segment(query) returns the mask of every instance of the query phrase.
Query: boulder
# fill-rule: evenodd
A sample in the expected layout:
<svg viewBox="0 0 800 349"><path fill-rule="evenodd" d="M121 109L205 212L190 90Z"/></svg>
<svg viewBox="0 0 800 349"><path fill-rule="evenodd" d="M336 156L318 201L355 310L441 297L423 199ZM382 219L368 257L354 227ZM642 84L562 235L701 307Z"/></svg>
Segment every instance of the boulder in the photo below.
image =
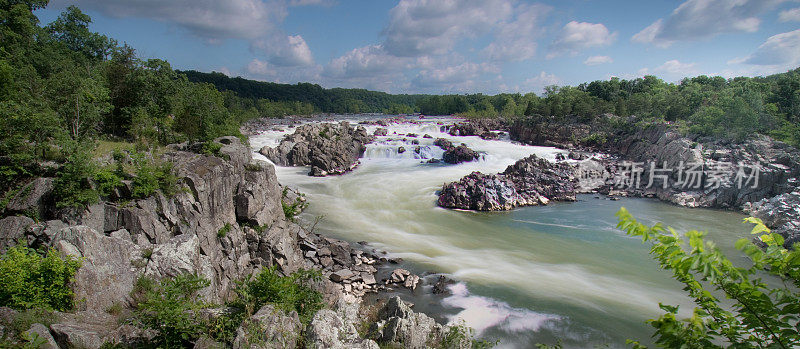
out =
<svg viewBox="0 0 800 349"><path fill-rule="evenodd" d="M248 319L237 329L235 338L233 345L233 349L268 348L296 348L302 329L302 325L296 312L292 311L291 313L287 314L283 311L276 308L272 305L265 305L255 314Z"/></svg>
<svg viewBox="0 0 800 349"><path fill-rule="evenodd" d="M374 136L387 136L388 134L388 129L384 128L377 128L373 133Z"/></svg>
<svg viewBox="0 0 800 349"><path fill-rule="evenodd" d="M23 187L8 203L6 209L12 212L37 215L38 217L43 218L47 215L47 209L51 200L54 178L49 178L39 177Z"/></svg>
<svg viewBox="0 0 800 349"><path fill-rule="evenodd" d="M127 304L129 295L136 279L141 271L133 261L141 259L141 249L129 240L106 236L86 226L74 226L61 229L53 238L53 246L63 254L83 258L82 266L76 273L73 289L80 309L103 311L111 306Z"/></svg>
<svg viewBox="0 0 800 349"><path fill-rule="evenodd" d="M378 349L379 347L375 341L368 339L361 339L357 331L356 325L363 321L359 315L358 311L359 307L358 303L350 303L340 299L332 309L324 309L317 312L306 330L305 343L308 348L330 349Z"/></svg>
<svg viewBox="0 0 800 349"><path fill-rule="evenodd" d="M387 343L394 343L405 348L427 348L433 343L438 342L443 336L444 332L444 328L433 319L424 314L413 312L408 305L396 296L388 300L384 307L379 310L378 321L370 327L370 338L375 338L378 342Z"/></svg>
<svg viewBox="0 0 800 349"><path fill-rule="evenodd" d="M343 121L338 124L326 123L316 123L303 125L297 128L293 134L285 136L276 148L264 147L259 152L277 165L286 166L311 166L310 176L323 176L344 173L353 169L358 165L358 159L363 156L366 149L365 145L374 141L375 136L367 134L365 129L361 126L353 127Z"/></svg>
<svg viewBox="0 0 800 349"><path fill-rule="evenodd" d="M29 330L25 331L22 335L26 339L32 343L42 343L37 347L40 349L60 349L57 343L51 334L49 330L45 325L38 323L34 323Z"/></svg>
<svg viewBox="0 0 800 349"><path fill-rule="evenodd" d="M509 210L515 207L535 205L545 205L552 200L563 201L572 201L576 200L575 177L574 168L565 163L551 163L534 155L518 161L499 174L488 175L478 172L474 172L458 181L446 184L441 189L437 202L440 207L487 211Z"/></svg>
<svg viewBox="0 0 800 349"><path fill-rule="evenodd" d="M19 240L25 241L25 234L27 229L34 224L34 221L30 218L23 216L11 216L0 219L0 253L4 253L8 248L16 245Z"/></svg>
<svg viewBox="0 0 800 349"><path fill-rule="evenodd" d="M458 164L463 162L467 162L479 159L480 155L475 151L469 148L464 144L462 144L456 147L451 147L444 152L443 157L443 162L450 164Z"/></svg>

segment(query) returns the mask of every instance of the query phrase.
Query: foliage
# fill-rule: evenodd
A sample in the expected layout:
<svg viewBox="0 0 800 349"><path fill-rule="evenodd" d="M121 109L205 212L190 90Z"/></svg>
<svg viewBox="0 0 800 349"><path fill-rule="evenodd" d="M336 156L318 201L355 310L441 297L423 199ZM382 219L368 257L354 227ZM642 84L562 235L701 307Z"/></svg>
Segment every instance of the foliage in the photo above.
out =
<svg viewBox="0 0 800 349"><path fill-rule="evenodd" d="M81 261L70 256L62 259L56 249L51 249L42 255L29 248L20 245L10 248L0 258L0 306L6 306L19 309L39 308L63 311L72 309L74 304L73 293L70 285L77 270L81 265Z"/></svg>
<svg viewBox="0 0 800 349"><path fill-rule="evenodd" d="M288 196L287 196L289 189L288 187L284 187L282 192L281 203L285 218L291 221L295 221L295 216L304 210L309 204L304 200L304 194L298 195L292 202L288 202Z"/></svg>
<svg viewBox="0 0 800 349"><path fill-rule="evenodd" d="M671 270L674 278L685 285L684 289L697 305L689 319L677 319L678 307L659 304L666 313L659 318L647 321L656 329L655 338L658 345L666 347L699 348L715 348L727 346L741 348L788 348L800 345L800 333L796 328L800 309L800 253L798 249L788 250L783 247L784 239L778 234L773 233L757 218L748 218L744 221L755 225L751 233L757 236L764 249L747 239L738 240L734 246L746 255L747 267L738 267L725 256L713 242L704 240L706 233L692 230L682 236L671 228L658 224L650 227L637 222L628 211L623 208L616 214L620 221L617 227L651 245L650 252L663 269ZM714 293L721 292L733 303L732 307L724 306ZM637 347L643 347L635 342L631 342Z"/></svg>
<svg viewBox="0 0 800 349"><path fill-rule="evenodd" d="M280 276L274 267L263 270L237 287L235 291L238 297L234 305L245 310L247 314L252 314L267 303L274 304L279 309L286 311L297 311L302 324L309 324L315 313L323 307L322 294L312 288L312 283L321 281L321 273L317 270L300 270L288 276Z"/></svg>
<svg viewBox="0 0 800 349"><path fill-rule="evenodd" d="M225 225L221 228L218 230L217 237L222 238L224 238L227 234L232 229L232 225L229 223L225 223Z"/></svg>
<svg viewBox="0 0 800 349"><path fill-rule="evenodd" d="M143 276L137 280L132 296L136 304L136 308L134 312L134 321L144 328L150 329L158 333L153 340L158 347L171 348L177 348L186 347L194 339L200 336L204 331L204 326L195 316L196 312L202 308L203 304L198 298L198 292L210 284L208 280L193 274L182 274L171 278L166 278L158 282Z"/></svg>
<svg viewBox="0 0 800 349"><path fill-rule="evenodd" d="M132 157L135 167L135 174L132 183L132 197L136 199L146 198L154 194L157 190L161 190L163 194L169 197L175 194L178 188L178 178L173 172L173 165L169 162L159 162L154 159L150 159L141 153L134 153Z"/></svg>
<svg viewBox="0 0 800 349"><path fill-rule="evenodd" d="M90 179L94 178L95 170L95 166L86 147L74 142L70 142L67 149L68 155L66 161L60 169L54 182L54 195L56 199L56 206L59 208L71 207L78 208L82 208L97 202L99 198L97 191L92 186Z"/></svg>

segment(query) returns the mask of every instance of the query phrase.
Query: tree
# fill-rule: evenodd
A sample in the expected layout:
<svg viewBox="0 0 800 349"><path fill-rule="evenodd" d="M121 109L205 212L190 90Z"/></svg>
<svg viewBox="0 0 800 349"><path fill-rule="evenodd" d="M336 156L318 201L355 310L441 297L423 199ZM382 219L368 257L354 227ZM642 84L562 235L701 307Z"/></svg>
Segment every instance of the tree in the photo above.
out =
<svg viewBox="0 0 800 349"><path fill-rule="evenodd" d="M88 27L91 22L91 18L82 12L78 7L71 5L63 12L59 16L55 21L51 23L45 28L51 35L55 39L59 42L64 44L69 49L76 52L80 52L90 58L99 59L103 59L109 55L116 46L116 42L103 35L89 31Z"/></svg>
<svg viewBox="0 0 800 349"><path fill-rule="evenodd" d="M617 227L651 245L650 252L663 269L672 271L674 278L685 285L684 289L697 305L690 319L677 320L678 306L659 304L666 313L659 318L647 321L657 330L654 336L658 345L671 348L788 348L800 345L800 332L796 329L800 311L800 251L796 248L786 250L783 237L770 231L758 218L746 218L745 222L753 224L752 234L757 235L761 247L746 239L737 240L735 247L746 255L749 266L739 267L726 257L713 242L704 239L706 233L694 230L681 235L674 230L659 223L651 227L638 223L626 209L622 208L617 214L619 221ZM730 308L724 305L715 294L723 294L734 304ZM638 342L633 342L636 348L643 348Z"/></svg>

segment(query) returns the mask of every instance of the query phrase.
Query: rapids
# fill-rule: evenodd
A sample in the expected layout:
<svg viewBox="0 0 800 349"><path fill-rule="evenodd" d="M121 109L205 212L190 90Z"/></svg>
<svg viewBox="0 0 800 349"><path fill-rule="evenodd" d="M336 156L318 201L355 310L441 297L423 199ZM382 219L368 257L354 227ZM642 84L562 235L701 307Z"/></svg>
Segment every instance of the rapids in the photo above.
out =
<svg viewBox="0 0 800 349"><path fill-rule="evenodd" d="M388 126L390 134L369 145L359 167L346 175L320 178L307 176L308 168L276 167L279 181L306 193L311 204L301 218L312 223L317 216L323 216L316 230L353 242L365 240L372 246L404 259L404 267L421 274L427 271L447 274L459 282L451 287L452 295L440 298L418 290L416 295L400 291L401 296L415 303L415 308L445 321L463 321L482 337L500 341L499 348L529 348L535 343L555 343L558 339L566 347L623 346L629 337L650 344L652 329L644 321L661 315L658 303L680 305L685 316L692 309L679 284L670 278L670 273L660 270L647 253L647 246L616 229L615 212L624 205L640 220L651 223L662 221L681 231L702 227L727 252L733 251L733 242L748 235L748 227L742 223L743 215L726 211L684 208L650 199L624 199L617 201L594 195L579 195L577 202L522 208L507 212L478 213L443 209L436 206L436 192L444 183L456 180L473 171L488 173L500 172L516 161L532 154L554 161L559 149L516 144L506 139L488 141L475 137L453 137L443 132L437 122L453 122L445 119L427 119L421 124L395 124ZM445 137L455 144L464 143L484 156L479 161L454 165L424 163L429 157L441 158L442 150L432 144L436 137ZM284 127L285 131L268 131L249 138L254 152L266 145L276 146L280 138L294 129ZM420 153L415 154L412 139L419 139ZM420 137L403 139L400 135L414 132ZM398 146L405 146L406 152L397 154ZM423 134L430 134L434 139L422 139ZM366 126L370 134L378 127Z"/></svg>

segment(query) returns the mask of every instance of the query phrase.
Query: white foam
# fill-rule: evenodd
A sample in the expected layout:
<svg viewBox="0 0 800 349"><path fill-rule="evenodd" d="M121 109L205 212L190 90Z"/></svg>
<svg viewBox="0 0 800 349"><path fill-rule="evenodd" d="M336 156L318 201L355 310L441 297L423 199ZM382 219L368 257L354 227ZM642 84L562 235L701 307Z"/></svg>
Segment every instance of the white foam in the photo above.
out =
<svg viewBox="0 0 800 349"><path fill-rule="evenodd" d="M536 331L545 326L561 319L561 316L540 313L527 309L515 308L504 302L489 298L470 294L465 283L457 283L448 287L453 294L442 301L445 306L464 309L458 313L449 317L449 324L458 323L463 320L467 326L474 328L478 336L488 329L494 327L499 327L508 332Z"/></svg>

